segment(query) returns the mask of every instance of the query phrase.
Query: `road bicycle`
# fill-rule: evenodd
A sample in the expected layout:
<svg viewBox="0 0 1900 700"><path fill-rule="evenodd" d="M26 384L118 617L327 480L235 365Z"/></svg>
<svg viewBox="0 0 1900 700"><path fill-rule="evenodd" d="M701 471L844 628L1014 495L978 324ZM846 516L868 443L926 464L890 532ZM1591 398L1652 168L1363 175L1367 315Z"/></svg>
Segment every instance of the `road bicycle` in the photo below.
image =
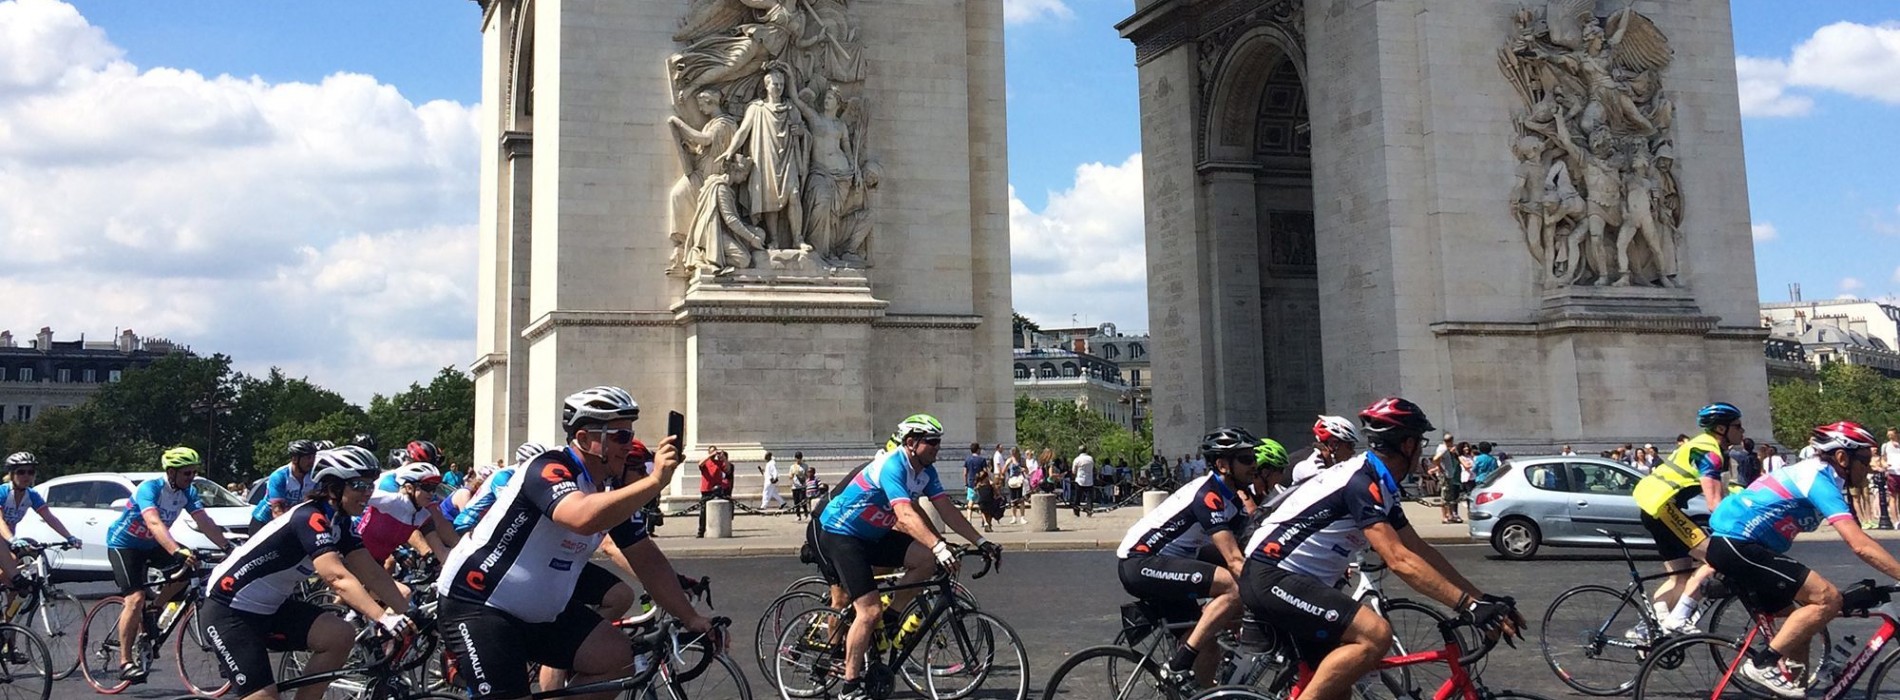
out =
<svg viewBox="0 0 1900 700"><path fill-rule="evenodd" d="M140 612L143 623L139 636L133 641L131 661L149 673L161 647L174 638L173 659L180 678L191 692L218 696L230 687L222 676L212 646L205 638L203 625L197 622L197 611L203 596L204 582L211 565L223 557L223 551L215 549L194 549L200 563L198 567L182 566L143 585L147 602ZM136 682L120 678L120 659L119 618L125 604L124 596L115 595L100 600L87 612L78 640L80 670L86 681L95 691L105 694L118 694ZM176 583L185 583L178 597L160 610L155 604L162 589Z"/></svg>
<svg viewBox="0 0 1900 700"><path fill-rule="evenodd" d="M775 677L776 644L783 632L785 624L797 614L812 608L830 605L830 585L823 576L813 575L796 579L766 606L755 629L755 658L764 678ZM952 580L953 592L971 608L978 607L974 596L960 581ZM875 576L876 581L894 583L903 575L901 571ZM887 593L883 602L888 607L891 602ZM817 528L816 522L808 527Z"/></svg>
<svg viewBox="0 0 1900 700"><path fill-rule="evenodd" d="M1549 700L1535 694L1510 690L1493 690L1485 686L1473 665L1495 648L1499 638L1489 638L1475 649L1467 651L1460 641L1472 624L1468 614L1437 624L1443 648L1387 657L1380 662L1379 671L1439 664L1447 665L1448 675L1433 694L1390 694L1383 683L1363 679L1354 686L1354 695L1365 700L1404 697L1408 698L1431 697L1441 700ZM1285 669L1276 677L1257 685L1216 687L1194 695L1190 700L1286 700L1299 697L1311 680L1312 672L1309 663L1286 664L1286 660L1297 656L1291 639L1276 629L1254 629L1254 637L1270 640L1265 644L1254 648L1249 654L1269 657L1264 663Z"/></svg>
<svg viewBox="0 0 1900 700"><path fill-rule="evenodd" d="M1714 634L1697 634L1675 638L1658 646L1642 666L1634 684L1634 698L1674 699L1699 698L1773 698L1766 689L1757 688L1739 676L1742 661L1763 648L1773 636L1773 613L1762 612L1744 595L1744 603L1754 621L1745 635L1736 638ZM1900 608L1893 599L1900 586L1879 586L1872 580L1864 580L1842 592L1843 617L1877 617L1881 624L1858 653L1837 668L1811 666L1809 696L1829 700L1864 697L1853 692L1856 684L1871 666L1874 670L1864 696L1869 699L1900 697L1900 676L1894 672L1900 664L1900 654L1887 649L1899 629ZM1825 650L1818 634L1811 644L1813 650Z"/></svg>
<svg viewBox="0 0 1900 700"><path fill-rule="evenodd" d="M413 612L410 616L419 632L400 636L390 635L371 623L358 630L350 658L342 668L311 674L301 674L300 663L280 666L276 686L281 697L291 697L296 689L327 683L324 700L467 700L466 696L418 691L408 682L404 660L415 658L418 644L429 638L430 618ZM211 700L224 693L198 692L176 700Z"/></svg>
<svg viewBox="0 0 1900 700"><path fill-rule="evenodd" d="M43 544L23 538L14 540L12 550L19 562L19 575L4 610L3 622L17 624L31 630L44 642L55 665L52 669L54 680L68 678L77 670L79 655L79 631L85 615L85 608L75 597L52 583L49 549L67 550L75 547L67 543Z"/></svg>
<svg viewBox="0 0 1900 700"><path fill-rule="evenodd" d="M0 624L0 700L45 700L50 696L53 682L52 662L45 644L37 635L23 626L12 624Z"/></svg>
<svg viewBox="0 0 1900 700"><path fill-rule="evenodd" d="M931 579L913 584L879 584L882 593L922 589L906 610L901 627L895 630L878 624L860 680L865 691L876 700L891 698L899 678L911 689L933 700L952 700L983 691L984 697L1023 700L1028 696L1028 658L1020 636L1006 622L975 607L954 593L955 572L941 569ZM775 651L774 678L784 699L824 696L843 680L846 634L856 616L855 607L840 611L822 605L796 615L784 628ZM952 548L958 559L983 555L974 549ZM980 578L991 572L993 561L983 556L984 565L972 578Z"/></svg>

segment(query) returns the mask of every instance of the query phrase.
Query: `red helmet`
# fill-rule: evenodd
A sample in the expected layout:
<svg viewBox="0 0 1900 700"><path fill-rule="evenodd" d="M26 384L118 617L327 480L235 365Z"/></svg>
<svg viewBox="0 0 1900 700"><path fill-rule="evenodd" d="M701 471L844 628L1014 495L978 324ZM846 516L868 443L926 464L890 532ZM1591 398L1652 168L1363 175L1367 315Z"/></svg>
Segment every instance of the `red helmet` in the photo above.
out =
<svg viewBox="0 0 1900 700"><path fill-rule="evenodd" d="M654 454L642 441L636 438L631 443L628 450L628 463L634 465L644 465L654 460Z"/></svg>
<svg viewBox="0 0 1900 700"><path fill-rule="evenodd" d="M1859 424L1849 421L1841 421L1835 423L1819 426L1811 433L1811 443L1818 452L1825 452L1840 449L1855 450L1872 447L1878 442L1872 433Z"/></svg>
<svg viewBox="0 0 1900 700"><path fill-rule="evenodd" d="M1404 438L1421 436L1436 429L1419 406L1403 398L1389 397L1376 401L1358 414L1364 431L1372 441L1388 444L1393 444Z"/></svg>
<svg viewBox="0 0 1900 700"><path fill-rule="evenodd" d="M1337 416L1320 415L1313 426L1313 432L1317 442L1341 442L1357 444L1360 439L1358 431L1348 419Z"/></svg>
<svg viewBox="0 0 1900 700"><path fill-rule="evenodd" d="M439 450L432 442L424 440L417 440L409 443L406 448L406 455L409 462L421 462L436 465L441 464L441 454Z"/></svg>

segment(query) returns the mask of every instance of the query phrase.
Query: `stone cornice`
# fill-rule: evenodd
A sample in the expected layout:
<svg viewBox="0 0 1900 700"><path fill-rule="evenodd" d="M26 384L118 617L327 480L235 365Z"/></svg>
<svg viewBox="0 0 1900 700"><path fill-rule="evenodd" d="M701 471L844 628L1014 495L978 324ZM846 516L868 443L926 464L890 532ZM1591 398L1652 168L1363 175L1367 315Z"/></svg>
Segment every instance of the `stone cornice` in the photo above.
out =
<svg viewBox="0 0 1900 700"><path fill-rule="evenodd" d="M1435 336L1527 336L1538 337L1587 333L1625 333L1643 335L1683 335L1739 339L1752 337L1741 332L1749 329L1717 328L1717 317L1704 316L1643 315L1576 316L1562 317L1530 322L1466 321L1442 321L1429 326Z"/></svg>
<svg viewBox="0 0 1900 700"><path fill-rule="evenodd" d="M551 333L558 328L573 327L637 327L676 326L677 322L672 314L663 312L585 311L555 311L547 313L530 323L522 332L523 339L532 342Z"/></svg>
<svg viewBox="0 0 1900 700"><path fill-rule="evenodd" d="M500 146L504 154L511 159L521 157L532 157L533 143L533 132L513 131L507 131L500 138Z"/></svg>
<svg viewBox="0 0 1900 700"><path fill-rule="evenodd" d="M983 321L982 316L970 315L898 314L887 314L881 319L873 323L874 327L881 328L904 329L971 330L977 328Z"/></svg>
<svg viewBox="0 0 1900 700"><path fill-rule="evenodd" d="M470 365L469 372L475 377L480 377L491 371L506 367L508 363L508 355L504 353L488 353L479 357Z"/></svg>

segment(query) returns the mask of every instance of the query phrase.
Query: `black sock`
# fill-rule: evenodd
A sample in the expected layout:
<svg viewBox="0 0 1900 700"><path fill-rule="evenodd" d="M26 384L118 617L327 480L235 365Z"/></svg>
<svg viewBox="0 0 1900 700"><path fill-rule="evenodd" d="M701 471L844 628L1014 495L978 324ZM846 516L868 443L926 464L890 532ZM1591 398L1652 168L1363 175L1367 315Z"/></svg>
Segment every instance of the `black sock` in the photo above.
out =
<svg viewBox="0 0 1900 700"><path fill-rule="evenodd" d="M1783 658L1783 654L1769 646L1765 646L1759 651L1752 656L1757 667L1769 667L1778 664Z"/></svg>
<svg viewBox="0 0 1900 700"><path fill-rule="evenodd" d="M1169 668L1175 670L1183 670L1192 668L1199 653L1190 645L1184 642L1177 647L1169 663Z"/></svg>

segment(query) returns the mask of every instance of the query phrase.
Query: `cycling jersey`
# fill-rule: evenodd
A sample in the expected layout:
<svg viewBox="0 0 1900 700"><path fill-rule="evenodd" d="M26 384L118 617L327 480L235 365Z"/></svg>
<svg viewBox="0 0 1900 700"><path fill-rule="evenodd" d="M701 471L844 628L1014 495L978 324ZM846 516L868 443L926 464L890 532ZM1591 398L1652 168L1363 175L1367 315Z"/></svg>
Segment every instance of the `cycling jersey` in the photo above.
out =
<svg viewBox="0 0 1900 700"><path fill-rule="evenodd" d="M375 484L375 490L383 492L395 492L399 490L400 486L394 470L383 473L376 481Z"/></svg>
<svg viewBox="0 0 1900 700"><path fill-rule="evenodd" d="M205 590L207 597L240 611L266 615L274 613L315 570L311 560L331 551L344 556L363 545L350 531L349 516L339 513L326 502L305 501L273 520L250 538L229 557L214 568Z"/></svg>
<svg viewBox="0 0 1900 700"><path fill-rule="evenodd" d="M1156 508L1142 517L1127 533L1117 549L1117 557L1126 559L1133 555L1159 555L1193 558L1202 546L1210 541L1213 534L1222 531L1237 532L1244 521L1236 494L1218 474L1209 474L1195 479L1174 492Z"/></svg>
<svg viewBox="0 0 1900 700"><path fill-rule="evenodd" d="M363 513L355 522L355 533L373 558L379 562L385 561L395 549L406 543L417 530L432 531L430 510L426 507L418 508L409 497L398 492L374 491L371 495Z"/></svg>
<svg viewBox="0 0 1900 700"><path fill-rule="evenodd" d="M1367 549L1363 528L1384 522L1399 530L1410 526L1400 505L1397 482L1376 455L1362 452L1293 489L1275 508L1246 544L1250 559L1288 571L1305 574L1329 585L1341 579L1354 555Z"/></svg>
<svg viewBox="0 0 1900 700"><path fill-rule="evenodd" d="M252 513L252 519L259 521L269 521L272 517L270 505L274 503L284 508L290 507L303 501L307 493L315 489L314 468L308 471L301 477L294 475L292 466L287 464L277 468L266 477L264 497L257 503Z"/></svg>
<svg viewBox="0 0 1900 700"><path fill-rule="evenodd" d="M577 493L590 494L598 491L572 447L544 453L519 469L518 477L499 492L489 514L452 550L437 585L438 593L464 602L480 604L503 611L526 623L553 622L566 606L584 564L603 539L603 534L579 534L557 524L548 517L563 499Z"/></svg>
<svg viewBox="0 0 1900 700"><path fill-rule="evenodd" d="M847 535L867 540L880 540L893 529L897 521L894 509L898 504L907 503L920 496L935 500L947 498L934 465L918 470L913 469L906 453L900 449L883 455L852 478L836 496L830 499L820 517L823 529L834 534Z"/></svg>
<svg viewBox="0 0 1900 700"><path fill-rule="evenodd" d="M147 480L139 485L118 519L108 529L108 548L154 549L160 546L142 517L143 510L156 509L162 523L169 527L181 513L202 511L204 507L195 487L189 486L181 490L171 488L163 476Z"/></svg>
<svg viewBox="0 0 1900 700"><path fill-rule="evenodd" d="M1634 500L1641 510L1655 516L1667 505L1679 499L1682 503L1674 503L1678 508L1699 492L1702 477L1720 479L1727 466L1718 438L1706 432L1698 434L1676 450L1671 456L1638 482L1633 492Z"/></svg>
<svg viewBox="0 0 1900 700"><path fill-rule="evenodd" d="M1839 476L1831 465L1818 458L1803 461L1759 478L1745 490L1723 499L1709 519L1714 536L1756 542L1778 553L1787 551L1798 533L1815 531L1823 521L1830 523L1853 517L1838 482Z"/></svg>
<svg viewBox="0 0 1900 700"><path fill-rule="evenodd" d="M1308 457L1294 466L1289 473L1290 483L1289 488L1304 483L1328 468L1324 457L1315 449Z"/></svg>
<svg viewBox="0 0 1900 700"><path fill-rule="evenodd" d="M37 492L31 489L16 490L12 484L0 484L0 515L11 528L16 528L28 512L45 506L45 501Z"/></svg>
<svg viewBox="0 0 1900 700"><path fill-rule="evenodd" d="M461 511L454 516L453 525L457 533L466 533L474 529L484 515L492 506L499 491L508 484L516 471L516 467L511 466L494 472L479 488Z"/></svg>

